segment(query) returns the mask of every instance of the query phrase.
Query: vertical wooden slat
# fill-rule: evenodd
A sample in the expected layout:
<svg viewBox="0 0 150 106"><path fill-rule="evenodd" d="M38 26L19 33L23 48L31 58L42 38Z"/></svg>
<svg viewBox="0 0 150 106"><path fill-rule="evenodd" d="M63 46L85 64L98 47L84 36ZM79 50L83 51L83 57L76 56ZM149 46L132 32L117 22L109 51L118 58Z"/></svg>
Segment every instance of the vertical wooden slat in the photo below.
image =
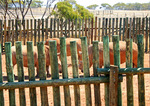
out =
<svg viewBox="0 0 150 106"><path fill-rule="evenodd" d="M84 19L82 19L82 36L84 36L84 31L85 33L84 26Z"/></svg>
<svg viewBox="0 0 150 106"><path fill-rule="evenodd" d="M7 24L5 19L4 21L4 42L6 42L7 35L6 24Z"/></svg>
<svg viewBox="0 0 150 106"><path fill-rule="evenodd" d="M53 22L53 18L51 18L50 21L50 38L52 38L52 28Z"/></svg>
<svg viewBox="0 0 150 106"><path fill-rule="evenodd" d="M39 70L39 76L40 80L46 80L46 61L45 61L46 59L45 55L44 42L38 42L37 44L38 52L38 56ZM48 98L47 91L47 87L40 87L41 99L41 106L48 106Z"/></svg>
<svg viewBox="0 0 150 106"><path fill-rule="evenodd" d="M16 43L16 59L17 63L18 77L18 81L20 82L24 82L24 75L23 62L22 47L22 42L18 41ZM22 106L26 106L26 103L25 92L24 88L20 88L19 91L20 105Z"/></svg>
<svg viewBox="0 0 150 106"><path fill-rule="evenodd" d="M118 35L114 35L113 38L113 44L114 58L114 65L118 66L119 69L120 67L120 53L119 40L119 36ZM118 86L118 99L119 97L117 105L118 104L120 106L122 106L122 99L121 88L121 84L119 81Z"/></svg>
<svg viewBox="0 0 150 106"><path fill-rule="evenodd" d="M142 33L144 36L144 32L145 22L145 18L142 18Z"/></svg>
<svg viewBox="0 0 150 106"><path fill-rule="evenodd" d="M115 18L113 18L112 21L112 35L114 35L114 28Z"/></svg>
<svg viewBox="0 0 150 106"><path fill-rule="evenodd" d="M135 26L135 16L133 19L133 24L132 31L133 29L132 36L133 41L135 41L135 31L136 33L135 29L136 31Z"/></svg>
<svg viewBox="0 0 150 106"><path fill-rule="evenodd" d="M56 18L54 18L54 36L52 37L56 37Z"/></svg>
<svg viewBox="0 0 150 106"><path fill-rule="evenodd" d="M63 24L63 19L60 19L61 23L61 27L60 25L61 31L61 38L63 35L63 26L64 22ZM73 36L73 35L72 34L72 36Z"/></svg>
<svg viewBox="0 0 150 106"><path fill-rule="evenodd" d="M36 19L34 19L34 46L36 46L36 38L37 34L36 25Z"/></svg>
<svg viewBox="0 0 150 106"><path fill-rule="evenodd" d="M118 18L116 18L116 35L118 35Z"/></svg>
<svg viewBox="0 0 150 106"><path fill-rule="evenodd" d="M35 81L35 75L34 60L33 47L33 43L30 41L28 41L27 44L27 51L28 65L28 69L29 81ZM33 106L37 106L36 92L36 88L31 88L29 89L30 93L30 105Z"/></svg>
<svg viewBox="0 0 150 106"><path fill-rule="evenodd" d="M88 53L87 42L87 38L85 37L81 37L81 41L82 53L83 67L84 77L90 77L89 68L89 62ZM86 84L85 87L86 102L86 106L91 106L92 105L91 98L91 89L90 84Z"/></svg>
<svg viewBox="0 0 150 106"><path fill-rule="evenodd" d="M105 23L105 18L103 18L102 23L102 38L104 35Z"/></svg>
<svg viewBox="0 0 150 106"><path fill-rule="evenodd" d="M44 19L42 19L42 41L44 41Z"/></svg>
<svg viewBox="0 0 150 106"><path fill-rule="evenodd" d="M12 27L11 25L12 29L12 46L14 46L14 45L15 35L14 37L15 34L14 29L15 31L14 26L14 20L12 20Z"/></svg>
<svg viewBox="0 0 150 106"><path fill-rule="evenodd" d="M139 34L138 27L139 23L138 19L139 21L139 18L136 18L136 27L135 40L136 44L137 42L137 34Z"/></svg>
<svg viewBox="0 0 150 106"><path fill-rule="evenodd" d="M85 36L87 36L87 19L85 19Z"/></svg>
<svg viewBox="0 0 150 106"><path fill-rule="evenodd" d="M125 20L125 35L124 39L125 41L128 35L128 24L129 26L128 21L128 17L126 17Z"/></svg>
<svg viewBox="0 0 150 106"><path fill-rule="evenodd" d="M67 25L68 21L69 20L65 19L65 31L64 35L66 38L68 34L67 29Z"/></svg>
<svg viewBox="0 0 150 106"><path fill-rule="evenodd" d="M125 28L126 18L123 18L123 40L122 38L123 42L125 38Z"/></svg>
<svg viewBox="0 0 150 106"><path fill-rule="evenodd" d="M33 27L32 29L33 25L33 21L34 20L30 19L30 31L31 29L30 33L31 33L30 37L30 41L33 41Z"/></svg>
<svg viewBox="0 0 150 106"><path fill-rule="evenodd" d="M145 106L145 89L144 78L144 74L138 74L138 92L139 102L139 106ZM143 40L144 36L142 35L137 35L137 39L138 43L137 41L138 45L138 67L144 67L144 38Z"/></svg>
<svg viewBox="0 0 150 106"><path fill-rule="evenodd" d="M6 42L5 45L5 54L6 64L6 68L7 74L8 82L14 82L14 74L13 69L12 58L11 47L11 43L10 42ZM9 105L11 106L15 106L16 105L15 100L15 89L11 89L10 91L9 89Z"/></svg>
<svg viewBox="0 0 150 106"><path fill-rule="evenodd" d="M112 36L111 31L111 18L109 18L109 41L113 41L110 39L112 38L111 34Z"/></svg>
<svg viewBox="0 0 150 106"><path fill-rule="evenodd" d="M101 24L101 18L99 18L98 27L98 41L100 41L100 36Z"/></svg>
<svg viewBox="0 0 150 106"><path fill-rule="evenodd" d="M18 41L18 34L19 36L18 31L18 20L16 18L15 23L15 41ZM5 43L5 40L4 41Z"/></svg>
<svg viewBox="0 0 150 106"><path fill-rule="evenodd" d="M78 67L78 61L77 48L76 41L71 41L70 44L71 56L72 66L73 74L73 78L79 78ZM74 96L75 100L74 98L75 106L80 106L81 105L80 102L80 89L79 85L74 85Z"/></svg>
<svg viewBox="0 0 150 106"><path fill-rule="evenodd" d="M81 35L81 19L79 17L79 36L78 36L80 39Z"/></svg>
<svg viewBox="0 0 150 106"><path fill-rule="evenodd" d="M146 17L146 36L145 34L146 38L145 36L146 40L145 47L145 52L149 51L148 50L148 17Z"/></svg>
<svg viewBox="0 0 150 106"><path fill-rule="evenodd" d="M91 45L93 41L93 30L94 24L93 26L94 22L93 24L94 20L92 17L91 24Z"/></svg>
<svg viewBox="0 0 150 106"><path fill-rule="evenodd" d="M130 18L130 24L129 25L131 26L128 26L129 34L129 38L133 38L133 35L131 35L132 23L132 18Z"/></svg>
<svg viewBox="0 0 150 106"><path fill-rule="evenodd" d="M105 68L109 68L110 66L110 62L109 49L109 37L108 36L104 36L103 39L103 54L104 66ZM105 83L105 105L108 106L109 106L109 83ZM106 76L108 76L107 74Z"/></svg>
<svg viewBox="0 0 150 106"><path fill-rule="evenodd" d="M3 83L3 78L2 65L2 55L1 44L0 47L0 83ZM0 102L1 100L0 105L0 106L4 106L4 95L3 90L4 89L0 90ZM1 20L0 19L0 21L1 21ZM0 23L0 25L1 25L1 24Z"/></svg>
<svg viewBox="0 0 150 106"><path fill-rule="evenodd" d="M90 32L91 34L90 30L91 32L90 28L91 30L90 22L91 24L91 19L89 17L88 22L88 36L87 34L88 41L87 42L89 46L90 42Z"/></svg>
<svg viewBox="0 0 150 106"><path fill-rule="evenodd" d="M70 30L71 26L70 28L71 21L72 20L68 19L68 36L70 39L70 32L71 32Z"/></svg>
<svg viewBox="0 0 150 106"><path fill-rule="evenodd" d="M107 36L107 28L108 22L108 18L106 18L105 23L105 36Z"/></svg>
<svg viewBox="0 0 150 106"><path fill-rule="evenodd" d="M50 52L49 51L50 55L50 59L51 67L52 73L51 71L52 79L59 79L58 63L57 54L57 50L56 41L49 41L49 45L50 49L49 48ZM60 95L60 91L59 87L53 87L53 94L54 106L61 106Z"/></svg>
<svg viewBox="0 0 150 106"><path fill-rule="evenodd" d="M75 38L77 38L77 19L75 19Z"/></svg>
<svg viewBox="0 0 150 106"><path fill-rule="evenodd" d="M94 40L96 40L97 36L97 17L95 17L95 29Z"/></svg>
<svg viewBox="0 0 150 106"><path fill-rule="evenodd" d="M149 52L150 50L150 16L148 20L149 20L149 24L148 22L149 25L149 29L148 27L149 31Z"/></svg>
<svg viewBox="0 0 150 106"><path fill-rule="evenodd" d="M25 24L25 20L22 20L23 30L23 42L24 46L26 42L26 37Z"/></svg>
<svg viewBox="0 0 150 106"><path fill-rule="evenodd" d="M61 37L60 40L60 51L61 61L62 73L63 79L68 79L68 72L67 61L66 46L66 42L65 37ZM65 102L65 106L71 106L71 102L70 91L68 84L67 86L64 86L64 94Z"/></svg>
<svg viewBox="0 0 150 106"><path fill-rule="evenodd" d="M122 18L120 18L119 29L119 37L121 41L122 39L121 33L122 31Z"/></svg>
<svg viewBox="0 0 150 106"><path fill-rule="evenodd" d="M41 20L39 18L38 20L38 32L37 30L38 34L38 42L40 42L40 32L41 32L40 28L41 24Z"/></svg>
<svg viewBox="0 0 150 106"><path fill-rule="evenodd" d="M59 38L59 29L60 21L61 20L57 19L57 38Z"/></svg>
<svg viewBox="0 0 150 106"><path fill-rule="evenodd" d="M1 49L0 53L3 52L3 41L4 43L3 38L3 23L1 19L0 21L0 42L1 46L0 44L1 48L0 49Z"/></svg>
<svg viewBox="0 0 150 106"><path fill-rule="evenodd" d="M97 70L98 67L99 69L99 52L98 45L98 41L93 41L93 55L94 53L93 58L93 65L94 77L98 77ZM94 90L95 102L95 106L101 106L101 102L100 91L100 84L94 84Z"/></svg>
<svg viewBox="0 0 150 106"><path fill-rule="evenodd" d="M138 21L139 21L138 25L139 23L139 33L137 34L141 34L141 19L140 17Z"/></svg>
<svg viewBox="0 0 150 106"><path fill-rule="evenodd" d="M134 106L133 95L133 75L131 74L132 75L128 74L126 76L127 81L126 79L127 91L127 106ZM132 52L133 54L132 47L132 39L128 38L127 40L126 38L126 68L132 68Z"/></svg>
<svg viewBox="0 0 150 106"><path fill-rule="evenodd" d="M11 20L8 20L8 21L7 34L7 41L11 42L12 41L11 30Z"/></svg>
<svg viewBox="0 0 150 106"><path fill-rule="evenodd" d="M18 20L19 32L19 41L22 41L22 29L21 20Z"/></svg>
<svg viewBox="0 0 150 106"><path fill-rule="evenodd" d="M29 41L29 20L25 21L27 22L27 41Z"/></svg>
<svg viewBox="0 0 150 106"><path fill-rule="evenodd" d="M46 28L45 35L45 40L48 39L48 18L46 18L45 23L45 30Z"/></svg>

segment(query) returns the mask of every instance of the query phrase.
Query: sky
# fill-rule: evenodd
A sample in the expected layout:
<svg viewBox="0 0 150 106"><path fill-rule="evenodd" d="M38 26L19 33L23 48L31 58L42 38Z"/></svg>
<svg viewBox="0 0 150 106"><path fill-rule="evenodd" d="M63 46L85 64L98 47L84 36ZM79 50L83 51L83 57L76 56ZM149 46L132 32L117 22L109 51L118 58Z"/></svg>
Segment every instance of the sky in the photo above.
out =
<svg viewBox="0 0 150 106"><path fill-rule="evenodd" d="M76 0L77 3L85 7L86 7L93 4L98 4L99 5L103 3L107 3L111 5L112 6L117 3L119 2L124 3L137 3L135 2L140 3L146 3L150 2L150 0ZM45 2L43 3L46 4L47 0L40 0ZM60 0L55 0L58 1Z"/></svg>

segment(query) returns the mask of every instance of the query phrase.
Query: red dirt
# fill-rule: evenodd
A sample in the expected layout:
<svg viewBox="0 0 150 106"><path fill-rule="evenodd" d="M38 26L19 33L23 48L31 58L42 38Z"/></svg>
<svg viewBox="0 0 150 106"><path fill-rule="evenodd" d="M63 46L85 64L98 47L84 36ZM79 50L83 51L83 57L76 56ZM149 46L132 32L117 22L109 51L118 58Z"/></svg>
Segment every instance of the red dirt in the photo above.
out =
<svg viewBox="0 0 150 106"><path fill-rule="evenodd" d="M145 93L146 105L149 106L150 104L150 76L149 74L145 74L145 89L146 89ZM134 105L137 106L138 104L138 86L137 75L135 75L133 80L134 86L133 84L134 90ZM124 106L128 105L127 104L126 91L126 79L124 76L122 84L122 95L123 101L122 99L123 105ZM81 85L80 88L81 106L85 106L85 90L84 85ZM48 87L48 97L49 105L52 106L53 104L53 96L52 87ZM144 67L150 67L150 59L149 61L150 56L149 54L145 54L144 65ZM5 106L9 106L9 99L8 90L4 90ZM2 55L2 62L3 76L6 76L5 56L6 55ZM26 97L26 105L28 106L30 105L29 92L29 88L27 88L25 89ZM104 106L104 84L100 84L101 86L101 98L102 106ZM38 106L42 105L41 104L40 93L40 89L39 87L35 90L37 90L37 101ZM73 106L74 106L74 95L73 86L70 86L71 101L72 105ZM64 106L64 97L63 88L61 85L60 89L61 97L61 105ZM16 105L19 106L19 91L20 90L16 89ZM94 106L94 91L93 84L91 84L92 91L92 105ZM72 68L70 67L68 67L68 72L69 78L72 78ZM24 72L25 76L28 76L28 68L24 68ZM14 70L15 75L17 75L17 65L16 67L15 65ZM90 68L90 72L91 76L93 74L92 67ZM69 64L70 62L71 64L71 60L69 56L67 59ZM79 74L80 76L84 74L79 70ZM122 69L124 66L125 68L125 63L123 64L121 64ZM58 74L60 75L61 78L62 76L62 74ZM5 79L4 82L7 82ZM28 81L28 79L25 80ZM15 80L16 82L18 81L16 80ZM49 77L48 79L50 79ZM36 80L38 80L37 78Z"/></svg>

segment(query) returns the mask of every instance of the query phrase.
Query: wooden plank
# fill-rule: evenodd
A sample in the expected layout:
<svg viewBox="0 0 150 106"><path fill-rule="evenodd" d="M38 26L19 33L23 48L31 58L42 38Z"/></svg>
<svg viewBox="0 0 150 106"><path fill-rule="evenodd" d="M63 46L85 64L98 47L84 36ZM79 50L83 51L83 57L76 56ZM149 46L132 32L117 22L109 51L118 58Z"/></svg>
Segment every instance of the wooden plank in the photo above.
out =
<svg viewBox="0 0 150 106"><path fill-rule="evenodd" d="M73 78L79 78L78 67L78 61L77 48L76 41L71 41L70 43L71 57L72 66L73 74ZM79 85L74 85L74 99L75 97L74 102L75 106L80 106L81 105L80 98L80 89Z"/></svg>
<svg viewBox="0 0 150 106"><path fill-rule="evenodd" d="M87 36L87 19L85 19L85 36Z"/></svg>
<svg viewBox="0 0 150 106"><path fill-rule="evenodd" d="M49 48L50 52L49 50L50 58L51 68L52 72L51 70L52 79L59 79L59 73L58 66L57 51L56 41L49 41L49 46L50 50ZM57 87L53 86L53 96L54 106L61 106L60 95L60 91L59 86Z"/></svg>
<svg viewBox="0 0 150 106"><path fill-rule="evenodd" d="M91 40L91 45L93 41L93 34L94 24L93 26L94 22L93 24L94 20L92 17L91 24L91 38L90 36Z"/></svg>
<svg viewBox="0 0 150 106"><path fill-rule="evenodd" d="M21 20L18 20L18 24L19 28L18 31L19 29L19 41L22 41L22 35L23 37L22 33L22 29ZM24 41L24 40L23 39L23 41Z"/></svg>
<svg viewBox="0 0 150 106"><path fill-rule="evenodd" d="M105 36L107 36L107 29L108 25L107 27L108 23L108 18L106 18L105 23Z"/></svg>
<svg viewBox="0 0 150 106"><path fill-rule="evenodd" d="M98 77L97 70L98 67L99 69L99 54L98 41L93 41L93 55L94 53L93 58L93 65L94 77ZM95 106L101 106L101 102L100 89L100 84L94 84L94 90L95 102Z"/></svg>
<svg viewBox="0 0 150 106"><path fill-rule="evenodd" d="M80 39L81 35L81 19L79 17L79 28L78 26L79 30L79 36L78 36Z"/></svg>
<svg viewBox="0 0 150 106"><path fill-rule="evenodd" d="M28 41L27 44L27 51L28 65L28 69L29 81L35 81L35 75L34 60L33 47L33 43L30 41ZM36 88L34 87L33 87L29 89L30 95L30 105L33 106L37 106L36 92Z"/></svg>
<svg viewBox="0 0 150 106"><path fill-rule="evenodd" d="M112 41L111 30L111 18L109 18L109 41Z"/></svg>
<svg viewBox="0 0 150 106"><path fill-rule="evenodd" d="M66 42L65 37L61 37L60 40L60 54L61 60L62 74L63 79L68 79L68 70L67 61L66 46ZM65 106L71 106L71 102L70 91L69 86L64 86L64 94L65 102Z"/></svg>
<svg viewBox="0 0 150 106"><path fill-rule="evenodd" d="M20 82L24 82L24 75L23 62L22 47L22 42L21 41L17 41L16 44L16 60L17 64L18 78L19 83ZM19 95L20 105L22 106L26 106L26 103L25 92L24 88L20 88L19 91Z"/></svg>
<svg viewBox="0 0 150 106"><path fill-rule="evenodd" d="M13 69L12 58L11 47L11 43L10 42L6 42L5 45L5 52L6 66L7 76L8 82L14 82L14 74ZM15 100L15 89L11 89L10 91L9 89L9 105L11 106L15 106L16 105Z"/></svg>
<svg viewBox="0 0 150 106"><path fill-rule="evenodd" d="M1 49L2 49L0 44L0 84L1 83L3 83L3 78L2 65L2 50ZM0 101L0 106L4 106L5 102L4 104L4 93L2 88L0 91L0 99L1 103ZM0 22L2 21L1 19ZM0 25L1 25L1 24L0 23Z"/></svg>
<svg viewBox="0 0 150 106"><path fill-rule="evenodd" d="M57 19L57 37L58 39L60 35L59 32L60 21L61 20Z"/></svg>
<svg viewBox="0 0 150 106"><path fill-rule="evenodd" d="M138 74L138 92L139 102L139 106L145 106L145 87L144 78L144 74ZM144 36L142 35L137 35L138 50L139 51L138 54L138 67L144 67L144 38L143 40Z"/></svg>
<svg viewBox="0 0 150 106"><path fill-rule="evenodd" d="M66 38L68 34L67 29L68 20L66 18L65 20L65 31L64 35Z"/></svg>
<svg viewBox="0 0 150 106"><path fill-rule="evenodd" d="M90 77L89 68L89 62L88 54L88 50L87 46L88 48L87 43L87 38L85 37L81 37L81 41L82 53L83 67L84 77ZM85 87L86 102L86 106L91 106L92 105L91 96L91 89L90 84L86 84Z"/></svg>
<svg viewBox="0 0 150 106"><path fill-rule="evenodd" d="M6 29L7 31L6 27L6 23L7 25L6 20L4 20L4 44L6 42L7 36L7 32Z"/></svg>
<svg viewBox="0 0 150 106"><path fill-rule="evenodd" d="M123 39L122 39L124 42L125 38L125 26L126 18L123 18Z"/></svg>
<svg viewBox="0 0 150 106"><path fill-rule="evenodd" d="M12 38L10 30L11 30L11 20L8 20L8 21L7 34L7 42L9 42L13 39L10 38Z"/></svg>
<svg viewBox="0 0 150 106"><path fill-rule="evenodd" d="M99 18L98 27L98 41L100 41L100 36L101 24L101 18Z"/></svg>
<svg viewBox="0 0 150 106"><path fill-rule="evenodd" d="M71 30L72 34L71 37L74 37L74 22L72 18L72 32Z"/></svg>
<svg viewBox="0 0 150 106"><path fill-rule="evenodd" d="M142 21L142 33L144 36L144 32L145 22L145 18L143 16Z"/></svg>
<svg viewBox="0 0 150 106"><path fill-rule="evenodd" d="M97 17L95 17L95 29L94 40L96 40L97 36Z"/></svg>
<svg viewBox="0 0 150 106"><path fill-rule="evenodd" d="M118 95L118 91L117 93L118 89L117 91L118 87L118 67L116 66L110 66L110 79L109 77L110 81L109 88L110 89L109 96L109 106L118 106L118 103L117 102L119 98L117 97Z"/></svg>
<svg viewBox="0 0 150 106"><path fill-rule="evenodd" d="M102 23L102 38L104 35L105 23L105 18L103 18Z"/></svg>
<svg viewBox="0 0 150 106"><path fill-rule="evenodd" d="M148 17L146 17L146 33L145 37L146 39L145 48L145 52L149 51L148 50Z"/></svg>
<svg viewBox="0 0 150 106"><path fill-rule="evenodd" d="M108 36L104 36L103 39L103 56L104 64L104 68L109 68L110 66L110 62L109 49L109 37ZM105 88L105 105L108 106L109 106L109 83L106 83L104 84ZM107 74L106 76L108 76Z"/></svg>
<svg viewBox="0 0 150 106"><path fill-rule="evenodd" d="M56 18L54 18L54 25L53 23L54 27L53 32L54 30L53 36L55 39L56 35Z"/></svg>
<svg viewBox="0 0 150 106"><path fill-rule="evenodd" d="M138 25L139 23L139 26L138 29L139 27L138 31L139 29L138 34L141 34L141 19L140 17L138 21L139 21Z"/></svg>
<svg viewBox="0 0 150 106"><path fill-rule="evenodd" d="M53 18L51 18L50 21L50 38L52 38L52 28L53 22ZM61 24L62 24L62 23L61 22Z"/></svg>
<svg viewBox="0 0 150 106"><path fill-rule="evenodd" d="M118 35L118 18L116 18L116 35Z"/></svg>
<svg viewBox="0 0 150 106"><path fill-rule="evenodd" d="M149 52L150 50L150 16L148 20L149 20L149 24L148 22L149 26ZM149 64L149 66L150 66L150 65Z"/></svg>
<svg viewBox="0 0 150 106"><path fill-rule="evenodd" d="M127 74L126 77L127 81L126 79L127 89L127 106L134 106L133 95L133 75L131 74ZM132 52L133 54L132 47L132 39L128 38L126 40L126 68L132 68L132 58L133 60Z"/></svg>
<svg viewBox="0 0 150 106"><path fill-rule="evenodd" d="M132 36L134 35L131 35L132 23L132 18L130 18L130 23L128 27L129 33L129 38L134 38Z"/></svg>
<svg viewBox="0 0 150 106"><path fill-rule="evenodd" d="M44 42L39 42L37 43L38 53L38 61L39 65L38 63L39 67L39 76L40 80L46 80L46 60L45 62L46 58L45 55ZM41 99L41 106L48 106L48 100L47 87L40 87Z"/></svg>
<svg viewBox="0 0 150 106"><path fill-rule="evenodd" d="M34 19L34 46L36 46L36 38L37 34L36 25L36 19Z"/></svg>
<svg viewBox="0 0 150 106"><path fill-rule="evenodd" d="M122 18L120 18L119 27L119 37L121 41L122 39L121 33L122 31Z"/></svg>
<svg viewBox="0 0 150 106"><path fill-rule="evenodd" d="M5 42L3 41L3 21L2 20L0 20L0 43L1 45L0 46L1 46L0 49L1 49L0 53L3 52L3 42ZM2 48L1 47L2 47Z"/></svg>
<svg viewBox="0 0 150 106"><path fill-rule="evenodd" d="M30 41L33 41L33 27L32 29L33 25L33 21L34 20L30 19L30 30L31 34L30 37Z"/></svg>
<svg viewBox="0 0 150 106"><path fill-rule="evenodd" d="M112 35L114 35L114 28L115 18L113 18L112 21Z"/></svg>
<svg viewBox="0 0 150 106"><path fill-rule="evenodd" d="M132 24L133 23L132 31L133 29L132 36L133 41L135 41L135 35L136 31L135 26L135 20L136 22L135 18L134 16L133 20Z"/></svg>
<svg viewBox="0 0 150 106"><path fill-rule="evenodd" d="M114 65L118 66L119 69L120 67L120 54L119 41L119 36L118 35L114 35L113 38L113 44L114 58ZM120 106L122 106L122 100L121 87L121 83L118 83L118 99L119 97L117 104Z"/></svg>
<svg viewBox="0 0 150 106"><path fill-rule="evenodd" d="M22 20L23 32L23 43L25 46L26 42L26 38L25 25L25 20Z"/></svg>
<svg viewBox="0 0 150 106"><path fill-rule="evenodd" d="M126 17L125 20L125 34L124 38L125 42L128 35L128 24L129 26L128 21L128 17Z"/></svg>
<svg viewBox="0 0 150 106"><path fill-rule="evenodd" d="M69 20L68 18L68 36L70 39L70 32L71 32L70 30L71 26L70 28L71 22L70 18Z"/></svg>
<svg viewBox="0 0 150 106"><path fill-rule="evenodd" d="M42 41L44 41L44 19L42 19Z"/></svg>
<svg viewBox="0 0 150 106"><path fill-rule="evenodd" d="M38 27L37 25L38 31L37 30L38 33L38 42L40 42L40 31L41 21L42 20L38 19Z"/></svg>
<svg viewBox="0 0 150 106"><path fill-rule="evenodd" d="M15 38L14 33L15 35L14 29L15 31L14 26L14 20L10 21L12 22L11 26L12 24L11 28L12 26L12 46L14 46L14 42Z"/></svg>
<svg viewBox="0 0 150 106"><path fill-rule="evenodd" d="M61 35L60 33L61 36L60 37L64 36L63 35L63 28L64 22L63 24L63 19L60 19L61 23L60 30L61 28ZM73 36L73 35L72 34L72 36Z"/></svg>
<svg viewBox="0 0 150 106"><path fill-rule="evenodd" d="M90 38L91 36L90 37L91 33L90 35L91 31L90 28L91 30L91 24L90 26L91 22L91 19L89 17L88 22L88 33L87 37L88 41L87 42L89 46L90 42Z"/></svg>
<svg viewBox="0 0 150 106"><path fill-rule="evenodd" d="M82 36L80 37L84 36L84 19L82 19Z"/></svg>
<svg viewBox="0 0 150 106"><path fill-rule="evenodd" d="M46 28L45 35L45 40L48 39L48 18L46 18L45 23L45 30Z"/></svg>
<svg viewBox="0 0 150 106"><path fill-rule="evenodd" d="M139 22L139 18L136 18L136 29L135 40L136 44L137 42L137 34L139 34L138 28Z"/></svg>
<svg viewBox="0 0 150 106"><path fill-rule="evenodd" d="M18 19L16 19L15 22L15 41L18 41L18 34L19 36L18 31ZM5 40L4 41L5 43Z"/></svg>
<svg viewBox="0 0 150 106"><path fill-rule="evenodd" d="M77 38L77 19L75 19L75 38Z"/></svg>
<svg viewBox="0 0 150 106"><path fill-rule="evenodd" d="M26 22L27 28L27 41L29 41L29 22L28 18Z"/></svg>

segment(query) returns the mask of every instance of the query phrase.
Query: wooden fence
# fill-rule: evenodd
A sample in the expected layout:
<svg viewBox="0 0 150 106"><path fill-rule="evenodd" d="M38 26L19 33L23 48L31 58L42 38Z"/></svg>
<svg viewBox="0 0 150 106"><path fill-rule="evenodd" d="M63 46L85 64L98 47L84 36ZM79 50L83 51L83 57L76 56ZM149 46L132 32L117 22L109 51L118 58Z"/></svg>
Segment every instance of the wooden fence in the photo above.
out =
<svg viewBox="0 0 150 106"><path fill-rule="evenodd" d="M120 36L120 40L124 41L127 37L127 35L129 35L131 39L132 37L134 42L137 42L137 34L144 34L145 43L144 41L145 49L146 53L150 47L150 38L149 40L150 32L150 17L146 17L140 18L142 17L128 18L129 17L123 18L100 18L94 17L96 18L88 19L80 19L76 20L62 19L57 19L53 18L49 19L38 19L32 20L34 19L20 20L0 20L0 41L2 45L3 43L7 41L11 41L13 46L15 41L23 41L23 45L24 44L28 41L34 41L34 45L36 45L36 42L43 41L48 38L57 37L61 37L63 36L77 38L84 36L88 37L88 44L90 44L95 40L102 41L102 37L106 35L109 36L109 41L112 41L112 35L118 35Z"/></svg>
<svg viewBox="0 0 150 106"><path fill-rule="evenodd" d="M120 59L119 40L119 36L113 36L114 62L115 67L110 68L109 49L109 37L104 35L103 39L104 47L103 51L104 57L104 68L99 68L99 62L98 41L93 41L93 70L94 76L90 76L89 69L88 52L87 37L81 37L83 68L84 77L80 77L78 73L78 59L76 42L74 41L70 42L71 51L72 63L73 78L69 78L68 73L67 67L66 46L65 38L63 37L60 38L61 56L62 74L62 78L59 77L56 41L49 41L49 50L51 66L51 79L46 79L46 68L44 44L43 42L38 42L37 45L38 51L39 73L39 81L35 80L34 62L33 49L33 43L30 41L27 42L28 70L29 80L25 81L24 77L23 60L22 49L22 45L20 41L15 42L16 48L16 55L18 74L18 80L14 80L14 75L12 63L11 42L6 42L5 45L6 71L7 69L7 81L3 82L2 67L2 60L1 56L2 54L0 49L0 106L4 106L5 102L4 93L4 89L9 89L9 105L12 106L16 105L16 100L15 89L19 89L19 100L21 106L26 106L26 98L25 87L30 89L29 95L30 93L30 105L34 106L38 105L36 90L37 87L40 87L41 101L41 106L46 106L50 105L48 99L47 87L52 86L53 95L48 95L53 97L53 106L60 106L62 99L64 102L65 106L73 105L77 106L81 105L80 94L80 85L85 85L85 97L87 106L92 106L92 101L97 106L101 106L100 87L100 83L105 83L105 105L108 106L118 106L116 105L122 106L122 98L121 93L122 95L121 88L122 74L126 74L127 82L127 102L128 106L133 105L133 74L138 74L138 78L139 84L138 82L139 105L145 106L145 100L144 77L144 73L150 73L150 68L143 68L144 56L144 44L143 35L137 35L138 51L138 68L132 68L132 40L126 40L127 44L126 57L126 68L120 68ZM74 102L71 102L71 98L70 89L71 84L74 86ZM91 98L91 84L94 84L94 101ZM60 98L60 86L63 86L64 90L63 89L64 95L64 99ZM110 76L110 88L109 85L109 72L111 73ZM105 74L105 76L98 76L101 74ZM118 76L119 73L119 78Z"/></svg>

